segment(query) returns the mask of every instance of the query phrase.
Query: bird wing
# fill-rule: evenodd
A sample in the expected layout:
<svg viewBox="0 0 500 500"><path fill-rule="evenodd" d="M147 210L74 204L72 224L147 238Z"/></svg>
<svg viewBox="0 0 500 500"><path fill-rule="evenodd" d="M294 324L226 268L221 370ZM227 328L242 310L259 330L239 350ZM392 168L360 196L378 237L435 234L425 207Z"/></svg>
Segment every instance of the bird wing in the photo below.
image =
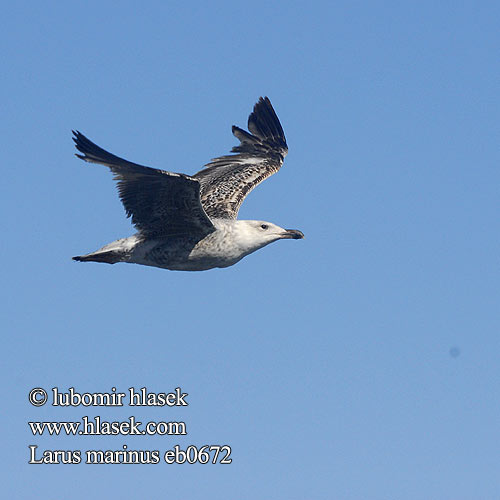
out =
<svg viewBox="0 0 500 500"><path fill-rule="evenodd" d="M282 127L269 99L261 97L255 105L253 111L248 118L248 132L236 126L232 126L232 132L240 141L240 145L233 147L231 152L237 154L222 156L214 159L203 169L193 176L201 185L200 194L202 206L209 217L217 218L235 219L242 203L247 194L261 182L279 170L288 151L285 137Z"/></svg>
<svg viewBox="0 0 500 500"><path fill-rule="evenodd" d="M95 144L78 131L73 131L76 149L81 153L75 155L86 161L105 165L109 167L118 183L119 196L125 208L128 217L132 217L132 221L139 231L145 235L158 237L175 235L199 233L200 237L213 232L215 228L204 210L200 201L200 184L199 180L186 175L164 171L136 164L118 157L106 151Z"/></svg>

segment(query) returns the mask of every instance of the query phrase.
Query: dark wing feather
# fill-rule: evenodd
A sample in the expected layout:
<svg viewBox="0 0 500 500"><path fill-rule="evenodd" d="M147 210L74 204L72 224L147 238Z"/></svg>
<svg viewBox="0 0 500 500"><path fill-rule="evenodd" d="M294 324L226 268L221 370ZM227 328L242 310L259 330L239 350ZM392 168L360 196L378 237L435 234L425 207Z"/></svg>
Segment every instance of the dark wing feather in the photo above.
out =
<svg viewBox="0 0 500 500"><path fill-rule="evenodd" d="M235 219L242 203L247 194L261 182L279 170L288 151L285 137L282 127L269 99L260 97L248 119L248 128L250 133L236 126L232 126L232 132L240 141L240 145L232 148L233 155L222 156L214 159L193 177L201 182L200 196L203 207L208 215L213 218L224 218Z"/></svg>
<svg viewBox="0 0 500 500"><path fill-rule="evenodd" d="M132 221L139 231L145 235L159 237L173 235L198 233L202 236L216 230L202 207L200 200L200 184L198 180L186 175L168 172L136 164L118 157L97 146L82 134L76 130L73 139L77 148L82 154L75 155L83 160L108 166L114 174L114 179L118 181L118 191L128 217L132 217Z"/></svg>

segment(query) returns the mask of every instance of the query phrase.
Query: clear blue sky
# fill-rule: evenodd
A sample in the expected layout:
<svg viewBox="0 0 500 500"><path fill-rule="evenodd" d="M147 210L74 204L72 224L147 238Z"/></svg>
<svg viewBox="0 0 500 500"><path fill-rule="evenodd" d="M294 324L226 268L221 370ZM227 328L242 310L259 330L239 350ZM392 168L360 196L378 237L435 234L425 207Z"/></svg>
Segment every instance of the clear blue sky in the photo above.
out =
<svg viewBox="0 0 500 500"><path fill-rule="evenodd" d="M499 184L499 8L497 2L165 2L10 3L2 12L3 71L0 78L3 181L2 295L3 325L2 485L11 499L265 499L277 500L500 499ZM306 240L277 242L227 269L187 274L131 265L78 264L69 258L135 232L124 214L108 169L75 159L70 131L77 128L108 150L142 164L192 174L213 157L227 153L235 143L230 125L244 125L258 96L269 95L285 129L290 151L282 170L251 193L240 211L240 218L262 219L305 232ZM27 465L31 443L40 450L143 449L166 451L175 445L229 444L233 449L231 465ZM96 392L146 387L151 391L169 392L178 387L189 394L187 408L34 408L27 400L31 387ZM184 420L188 436L33 437L27 421L77 421L86 415L111 420Z"/></svg>

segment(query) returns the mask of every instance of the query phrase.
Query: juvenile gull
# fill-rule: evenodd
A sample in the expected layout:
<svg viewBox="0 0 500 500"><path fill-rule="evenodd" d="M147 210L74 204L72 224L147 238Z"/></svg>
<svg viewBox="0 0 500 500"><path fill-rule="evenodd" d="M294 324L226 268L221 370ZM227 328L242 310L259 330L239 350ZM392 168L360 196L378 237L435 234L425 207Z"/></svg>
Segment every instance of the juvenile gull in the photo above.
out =
<svg viewBox="0 0 500 500"><path fill-rule="evenodd" d="M269 222L253 220L237 220L238 211L246 195L261 182L279 170L288 151L284 132L269 99L260 97L248 119L248 132L234 125L231 130L240 143L231 150L233 154L215 158L200 171L192 176L160 170L136 164L118 157L97 146L78 131L73 132L78 157L88 162L98 163L109 167L118 183L119 195L128 216L138 230L135 235L115 241L90 254L73 257L75 261L89 261L109 263L126 262L175 270L198 271L231 266L247 255L279 239L300 239L305 236L299 230L285 229Z"/></svg>

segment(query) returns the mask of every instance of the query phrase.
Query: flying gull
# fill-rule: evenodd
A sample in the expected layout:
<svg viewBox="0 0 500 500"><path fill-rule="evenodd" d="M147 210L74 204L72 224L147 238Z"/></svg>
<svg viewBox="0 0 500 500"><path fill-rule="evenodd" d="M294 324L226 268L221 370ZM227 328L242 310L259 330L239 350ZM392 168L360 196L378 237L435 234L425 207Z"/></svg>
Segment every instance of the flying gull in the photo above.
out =
<svg viewBox="0 0 500 500"><path fill-rule="evenodd" d="M118 183L119 195L128 216L138 230L135 235L112 242L89 254L73 257L77 261L90 261L108 263L126 262L175 270L198 271L231 266L247 255L275 241L282 239L300 239L304 237L301 231L282 228L269 222L253 220L237 220L238 211L246 195L261 182L279 170L288 151L284 132L269 99L260 97L248 119L248 132L236 126L231 129L240 144L232 148L232 154L215 158L200 171L192 176L155 169L130 162L107 152L76 131L73 138L81 159L109 167Z"/></svg>

